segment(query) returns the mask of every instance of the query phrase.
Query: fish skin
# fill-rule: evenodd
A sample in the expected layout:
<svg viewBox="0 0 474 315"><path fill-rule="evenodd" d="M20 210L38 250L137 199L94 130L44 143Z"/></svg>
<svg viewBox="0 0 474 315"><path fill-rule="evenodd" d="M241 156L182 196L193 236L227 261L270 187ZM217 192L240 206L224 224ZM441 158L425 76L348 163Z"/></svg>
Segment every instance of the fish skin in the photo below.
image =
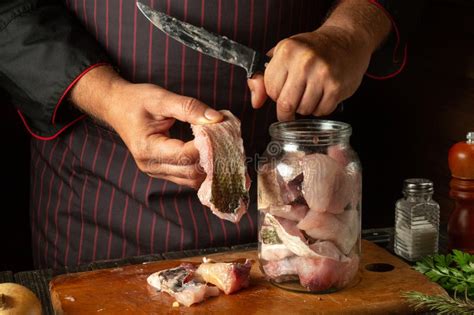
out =
<svg viewBox="0 0 474 315"><path fill-rule="evenodd" d="M241 218L246 211L249 203L249 191L251 183L250 178L247 172L243 142L241 135L241 127L240 122L230 111L224 110L219 111L225 116L224 120L220 123L201 125L191 125L195 138L194 143L199 152L200 158L200 164L206 173L206 177L198 191L198 197L203 205L209 207L214 214L220 218L235 223L239 222Z"/></svg>

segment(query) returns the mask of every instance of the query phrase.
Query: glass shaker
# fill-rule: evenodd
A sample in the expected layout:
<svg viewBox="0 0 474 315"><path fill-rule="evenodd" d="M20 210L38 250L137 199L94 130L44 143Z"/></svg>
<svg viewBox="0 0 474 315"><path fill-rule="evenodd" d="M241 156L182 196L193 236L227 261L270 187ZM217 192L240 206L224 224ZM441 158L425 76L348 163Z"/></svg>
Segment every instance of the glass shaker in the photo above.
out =
<svg viewBox="0 0 474 315"><path fill-rule="evenodd" d="M416 261L428 255L432 255L438 252L439 220L439 215L440 209L439 205L432 197L434 189L432 181L421 178L413 178L404 180L403 197L396 202L395 219L395 232L394 249L395 253L409 261Z"/></svg>
<svg viewBox="0 0 474 315"><path fill-rule="evenodd" d="M260 266L267 279L281 288L299 291L320 293L336 291L356 282L360 255L361 199L362 182L361 167L357 154L350 146L349 141L352 130L350 125L342 122L323 120L299 120L290 122L280 122L272 124L269 130L272 140L259 164L258 175L259 243L259 256Z"/></svg>

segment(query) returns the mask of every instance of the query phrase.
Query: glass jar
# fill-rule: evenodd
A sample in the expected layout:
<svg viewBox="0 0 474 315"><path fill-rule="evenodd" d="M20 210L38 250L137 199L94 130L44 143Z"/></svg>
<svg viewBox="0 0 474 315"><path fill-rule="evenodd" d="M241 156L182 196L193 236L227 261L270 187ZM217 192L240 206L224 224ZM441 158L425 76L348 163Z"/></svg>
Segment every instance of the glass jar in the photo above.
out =
<svg viewBox="0 0 474 315"><path fill-rule="evenodd" d="M432 255L438 253L439 219L439 214L440 208L438 203L432 199L433 191L433 184L430 180L421 178L412 178L404 181L403 197L396 202L395 217L395 229L394 250L396 254L410 261L416 261L428 255Z"/></svg>
<svg viewBox="0 0 474 315"><path fill-rule="evenodd" d="M259 254L260 267L266 278L276 285L286 289L308 292L323 293L336 291L356 282L360 255L361 205L362 178L360 162L357 155L350 145L349 141L352 130L350 125L342 122L323 120L299 120L290 122L278 122L271 125L269 130L272 140L258 166Z"/></svg>

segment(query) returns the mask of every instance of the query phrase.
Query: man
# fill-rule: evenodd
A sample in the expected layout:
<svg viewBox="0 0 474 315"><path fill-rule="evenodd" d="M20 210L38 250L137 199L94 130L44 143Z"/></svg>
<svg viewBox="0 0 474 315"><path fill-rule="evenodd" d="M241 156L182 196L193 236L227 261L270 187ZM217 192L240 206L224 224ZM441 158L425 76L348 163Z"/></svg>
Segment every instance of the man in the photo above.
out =
<svg viewBox="0 0 474 315"><path fill-rule="evenodd" d="M147 4L178 18L231 38L273 56L264 73L246 82L244 71L187 49L158 31L139 13L133 0L107 1L66 1L66 7L58 1L23 0L1 5L0 14L0 74L1 86L8 92L27 128L33 134L31 164L31 217L34 258L37 267L54 267L150 253L228 245L256 241L255 169L249 166L253 182L249 211L237 225L218 219L199 203L195 190L205 178L198 168L198 153L193 143L189 124L217 123L223 118L217 109L229 109L242 120L242 132L247 156L253 156L266 148L268 126L273 120L294 120L295 114L321 116L331 113L339 102L351 96L359 86L374 51L392 34L388 44L398 37L398 31L382 5L374 1L348 0L336 3L325 21L331 2L308 0L225 1L219 0L150 0ZM403 46L397 45L398 51L380 55L379 60L388 57L386 77L397 73L404 64ZM397 11L386 2L385 6L391 11Z"/></svg>

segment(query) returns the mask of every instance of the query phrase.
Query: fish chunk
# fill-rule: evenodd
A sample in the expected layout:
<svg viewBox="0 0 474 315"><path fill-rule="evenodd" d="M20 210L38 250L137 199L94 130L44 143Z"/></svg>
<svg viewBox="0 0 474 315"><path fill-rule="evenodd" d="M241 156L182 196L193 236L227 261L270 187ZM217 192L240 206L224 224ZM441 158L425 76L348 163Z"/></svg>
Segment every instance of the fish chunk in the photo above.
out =
<svg viewBox="0 0 474 315"><path fill-rule="evenodd" d="M259 246L261 246L260 251L260 258L266 260L280 260L294 255L294 253L287 248L284 244L267 244L263 243Z"/></svg>
<svg viewBox="0 0 474 315"><path fill-rule="evenodd" d="M284 203L287 204L298 202L304 202L302 191L303 173L297 176L289 182L284 181L280 176L276 176L280 187L281 197Z"/></svg>
<svg viewBox="0 0 474 315"><path fill-rule="evenodd" d="M278 184L277 173L273 165L269 164L265 164L259 169L258 176L258 209L264 209L268 208L273 205L284 205L285 203L282 197L280 185Z"/></svg>
<svg viewBox="0 0 474 315"><path fill-rule="evenodd" d="M329 146L327 150L327 155L339 163L344 167L349 163L351 159L355 158L354 156L350 156L350 152L348 149L346 144L338 144L330 146Z"/></svg>
<svg viewBox="0 0 474 315"><path fill-rule="evenodd" d="M351 162L346 167L347 172L351 185L351 205L350 209L356 210L360 210L361 205L362 187L362 175L359 163Z"/></svg>
<svg viewBox="0 0 474 315"><path fill-rule="evenodd" d="M323 258L329 258L338 261L345 261L348 259L347 258L332 241L316 241L316 242L310 245L309 244L310 249L314 251L317 255Z"/></svg>
<svg viewBox="0 0 474 315"><path fill-rule="evenodd" d="M273 226L277 233L278 237L285 246L291 251L295 254L301 256L316 256L316 253L310 249L304 236L301 232L296 226L296 222L276 217L272 215L267 213L264 219L264 224Z"/></svg>
<svg viewBox="0 0 474 315"><path fill-rule="evenodd" d="M277 167L278 173L282 179L286 182L291 182L303 172L302 167L302 159L305 155L305 153L300 151L295 152L287 152L280 160Z"/></svg>
<svg viewBox="0 0 474 315"><path fill-rule="evenodd" d="M160 291L164 290L175 291L179 291L184 284L192 280L196 267L191 264L182 264L177 267L164 270L154 273L147 278L147 281L151 286Z"/></svg>
<svg viewBox="0 0 474 315"><path fill-rule="evenodd" d="M191 264L183 264L178 267L164 270L151 274L147 279L147 283L158 291L165 292L171 295L180 303L186 306L190 306L193 304L200 303L208 297L218 295L219 291L216 287L212 287L202 283L196 282L194 279L194 275L196 271L196 267Z"/></svg>
<svg viewBox="0 0 474 315"><path fill-rule="evenodd" d="M206 178L202 184L198 191L198 196L202 204L209 207L214 214L218 217L235 223L239 221L247 209L249 201L250 178L247 172L243 142L241 135L240 122L230 111L222 110L221 112L225 118L222 122L213 124L197 125L191 125L195 138L194 143L199 152L200 158L200 164L206 173Z"/></svg>
<svg viewBox="0 0 474 315"><path fill-rule="evenodd" d="M230 294L249 286L250 271L252 266L252 261L247 259L244 263L233 262L231 263L226 263L204 262L196 269L196 275L197 279L210 283L216 286L226 294Z"/></svg>
<svg viewBox="0 0 474 315"><path fill-rule="evenodd" d="M351 250L359 237L360 232L359 213L357 210L347 210L340 214L336 214L324 212L320 212L309 210L305 218L298 223L297 227L302 230L313 239L331 241L336 244L341 251L345 254L348 254Z"/></svg>
<svg viewBox="0 0 474 315"><path fill-rule="evenodd" d="M283 178L272 164L265 164L259 169L258 176L258 209L264 209L272 206L287 205L294 202L304 201L302 191L303 174L301 173L293 178L289 181L284 180Z"/></svg>
<svg viewBox="0 0 474 315"><path fill-rule="evenodd" d="M266 277L278 281L286 281L294 279L299 279L301 286L311 291L323 291L331 289L337 289L345 287L354 277L358 271L359 259L358 255L353 254L349 256L344 256L342 260L337 260L325 257L305 257L293 256L278 260L273 260L267 261L262 264L262 268L265 273Z"/></svg>
<svg viewBox="0 0 474 315"><path fill-rule="evenodd" d="M272 214L274 216L298 222L304 218L309 208L305 205L299 204L295 204L293 205L279 205L271 206L265 209L261 209L261 211Z"/></svg>
<svg viewBox="0 0 474 315"><path fill-rule="evenodd" d="M328 258L322 258L296 257L292 259L291 263L295 265L300 282L301 285L311 291L324 291L334 288L338 289L346 286L354 277L358 270L359 258L357 255L353 255L345 261L339 261Z"/></svg>
<svg viewBox="0 0 474 315"><path fill-rule="evenodd" d="M188 284L185 284L182 291L176 292L173 295L177 302L188 307L194 304L199 303L210 297L218 296L220 293L218 288L213 286L209 286L201 283L192 282Z"/></svg>
<svg viewBox="0 0 474 315"><path fill-rule="evenodd" d="M278 239L284 244L286 248L298 256L307 257L329 257L333 259L339 259L343 254L335 245L330 242L318 242L312 245L309 245L303 234L297 226L296 222L276 217L270 214L266 214L264 220L264 224L272 226L278 235Z"/></svg>
<svg viewBox="0 0 474 315"><path fill-rule="evenodd" d="M274 260L268 261L262 264L262 269L264 270L265 274L268 278L273 279L277 281L285 281L291 279L298 279L297 272L297 268L290 257L279 260Z"/></svg>
<svg viewBox="0 0 474 315"><path fill-rule="evenodd" d="M304 198L311 209L319 212L342 213L344 209L350 202L352 197L351 186L351 182L347 175L344 167L327 155L315 153L303 157L303 176L302 191Z"/></svg>

